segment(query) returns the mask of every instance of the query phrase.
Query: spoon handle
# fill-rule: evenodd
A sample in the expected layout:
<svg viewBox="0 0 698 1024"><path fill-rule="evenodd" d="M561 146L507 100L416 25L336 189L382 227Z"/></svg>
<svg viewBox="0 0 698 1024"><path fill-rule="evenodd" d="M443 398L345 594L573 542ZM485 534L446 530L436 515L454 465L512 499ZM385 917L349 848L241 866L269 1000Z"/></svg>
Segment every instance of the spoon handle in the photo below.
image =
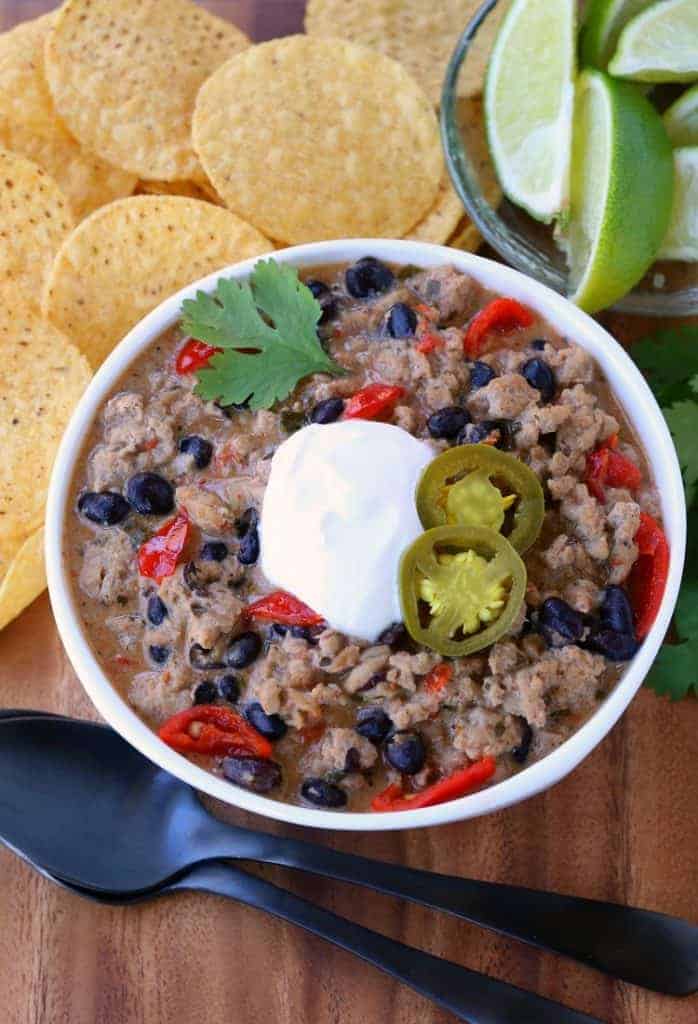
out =
<svg viewBox="0 0 698 1024"><path fill-rule="evenodd" d="M211 837L216 855L276 864L359 885L443 911L540 948L569 957L628 982L670 995L687 995L698 989L698 927L684 920L648 910L509 885L438 874L357 856L303 841L235 828L234 832L217 822Z"/></svg>
<svg viewBox="0 0 698 1024"><path fill-rule="evenodd" d="M197 890L224 896L265 911L296 925L360 957L471 1024L520 1024L543 1021L547 1024L602 1024L599 1020L537 995L413 948L356 924L257 877L223 863L207 862L193 867L182 877L164 888L163 892L175 890Z"/></svg>

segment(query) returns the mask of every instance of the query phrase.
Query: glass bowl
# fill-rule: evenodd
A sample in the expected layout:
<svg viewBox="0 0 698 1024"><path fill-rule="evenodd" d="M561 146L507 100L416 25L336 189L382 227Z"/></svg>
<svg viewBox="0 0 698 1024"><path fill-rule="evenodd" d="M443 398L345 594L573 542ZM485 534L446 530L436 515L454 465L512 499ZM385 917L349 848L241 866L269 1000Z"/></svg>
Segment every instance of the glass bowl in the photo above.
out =
<svg viewBox="0 0 698 1024"><path fill-rule="evenodd" d="M482 33L482 27L499 3L501 12L507 0L485 0L462 33L448 66L442 92L440 120L442 138L448 169L454 186L470 217L488 243L507 263L560 293L566 294L568 273L563 254L554 243L552 227L536 221L504 197L492 186L496 180L486 141L482 101L459 96L463 81L481 78L492 41L492 31ZM614 305L613 309L621 312L664 317L698 314L698 264L675 261L662 261L654 264L634 289Z"/></svg>

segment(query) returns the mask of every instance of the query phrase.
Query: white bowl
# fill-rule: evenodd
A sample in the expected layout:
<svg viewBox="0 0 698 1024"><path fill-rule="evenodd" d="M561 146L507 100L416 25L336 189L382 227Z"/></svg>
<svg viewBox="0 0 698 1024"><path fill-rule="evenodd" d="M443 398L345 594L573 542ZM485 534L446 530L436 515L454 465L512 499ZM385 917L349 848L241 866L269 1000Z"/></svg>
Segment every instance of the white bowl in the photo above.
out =
<svg viewBox="0 0 698 1024"><path fill-rule="evenodd" d="M622 714L643 682L669 625L679 589L685 549L686 519L681 472L666 423L643 377L624 350L596 322L559 295L513 269L468 253L418 242L363 239L324 242L291 248L274 254L275 260L300 267L354 260L368 253L384 260L427 267L447 263L473 276L487 287L517 299L540 311L561 333L590 352L599 363L644 446L660 495L665 529L671 548L670 570L661 609L648 636L608 697L574 735L543 759L488 789L430 808L380 814L316 810L267 798L237 787L201 769L165 745L116 692L93 653L81 623L63 557L63 530L71 528L70 484L89 429L104 400L131 362L162 332L177 321L183 298L193 297L197 290L212 291L219 277L245 278L256 263L254 258L212 274L172 296L132 329L100 368L75 411L64 436L54 466L48 498L46 529L46 564L51 602L59 632L73 667L100 714L143 755L192 786L227 803L278 820L320 828L373 831L420 827L467 819L504 808L552 786L574 769L600 742Z"/></svg>

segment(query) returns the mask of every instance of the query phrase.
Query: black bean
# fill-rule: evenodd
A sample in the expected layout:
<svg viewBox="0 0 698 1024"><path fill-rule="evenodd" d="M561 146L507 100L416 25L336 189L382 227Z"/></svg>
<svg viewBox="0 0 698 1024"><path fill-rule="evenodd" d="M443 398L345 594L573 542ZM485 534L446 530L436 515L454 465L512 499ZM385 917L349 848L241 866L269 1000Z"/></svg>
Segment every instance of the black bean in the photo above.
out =
<svg viewBox="0 0 698 1024"><path fill-rule="evenodd" d="M513 435L513 426L510 420L488 420L477 423L468 423L458 436L457 441L459 445L465 444L488 443L499 449L505 450L511 448Z"/></svg>
<svg viewBox="0 0 698 1024"><path fill-rule="evenodd" d="M368 256L360 259L345 271L345 282L347 290L352 297L361 299L371 297L386 291L391 287L394 281L394 276L391 270L383 263L373 257Z"/></svg>
<svg viewBox="0 0 698 1024"><path fill-rule="evenodd" d="M258 515L257 510L253 507L248 507L235 525L239 536L243 537L252 529L258 527Z"/></svg>
<svg viewBox="0 0 698 1024"><path fill-rule="evenodd" d="M314 279L310 279L304 282L321 306L321 314L319 323L323 324L334 317L337 311L336 301L328 285L319 280Z"/></svg>
<svg viewBox="0 0 698 1024"><path fill-rule="evenodd" d="M361 760L359 752L355 747L352 747L347 750L343 772L350 774L358 773L362 770L361 765Z"/></svg>
<svg viewBox="0 0 698 1024"><path fill-rule="evenodd" d="M431 436L436 439L454 439L469 422L470 418L467 410L460 406L447 406L433 413L427 420L427 427Z"/></svg>
<svg viewBox="0 0 698 1024"><path fill-rule="evenodd" d="M262 647L262 641L256 633L249 631L240 635L230 643L224 655L224 660L226 667L241 669L251 664L257 657Z"/></svg>
<svg viewBox="0 0 698 1024"><path fill-rule="evenodd" d="M338 808L345 805L347 801L347 795L340 787L320 778L308 778L301 785L301 795L307 802L319 807Z"/></svg>
<svg viewBox="0 0 698 1024"><path fill-rule="evenodd" d="M191 435L181 439L179 443L179 448L180 452L191 455L195 464L198 469L205 469L209 464L213 454L213 445L207 440L197 435Z"/></svg>
<svg viewBox="0 0 698 1024"><path fill-rule="evenodd" d="M193 695L193 704L197 705L214 703L218 695L217 687L211 681L203 681L196 686Z"/></svg>
<svg viewBox="0 0 698 1024"><path fill-rule="evenodd" d="M632 633L621 633L605 627L592 630L586 642L586 646L610 660L616 662L628 661L633 658L640 646Z"/></svg>
<svg viewBox="0 0 698 1024"><path fill-rule="evenodd" d="M417 316L414 310L404 303L400 302L395 304L388 310L385 323L385 328L388 334L394 338L402 338L414 335L417 324Z"/></svg>
<svg viewBox="0 0 698 1024"><path fill-rule="evenodd" d="M167 662L170 655L170 649L168 646L160 645L150 645L148 649L151 660L156 664L161 665Z"/></svg>
<svg viewBox="0 0 698 1024"><path fill-rule="evenodd" d="M578 643L582 638L585 631L585 617L560 598L552 597L545 600L540 608L538 617L539 627L548 644L552 646L563 646L567 643Z"/></svg>
<svg viewBox="0 0 698 1024"><path fill-rule="evenodd" d="M617 632L634 636L635 631L633 613L627 593L619 586L612 585L606 588L599 611L601 626Z"/></svg>
<svg viewBox="0 0 698 1024"><path fill-rule="evenodd" d="M222 771L225 778L243 788L258 793L266 793L279 786L282 780L282 770L279 764L269 759L250 757L225 757L222 763Z"/></svg>
<svg viewBox="0 0 698 1024"><path fill-rule="evenodd" d="M531 348L537 351L542 351L547 343L545 339L536 339L531 342Z"/></svg>
<svg viewBox="0 0 698 1024"><path fill-rule="evenodd" d="M521 725L521 738L519 742L510 752L512 757L517 763L522 764L527 760L529 753L533 737L533 733L531 727L525 718L519 716L519 721Z"/></svg>
<svg viewBox="0 0 698 1024"><path fill-rule="evenodd" d="M164 515L170 513L174 507L174 491L170 483L160 475L154 473L144 472L135 474L127 483L126 496L131 505L140 513L144 515Z"/></svg>
<svg viewBox="0 0 698 1024"><path fill-rule="evenodd" d="M240 690L240 686L238 678L232 674L226 674L219 677L214 681L219 695L222 699L230 703L236 703L239 698Z"/></svg>
<svg viewBox="0 0 698 1024"><path fill-rule="evenodd" d="M543 402L549 402L554 396L556 389L556 384L555 377L551 368L547 362L541 358L536 357L529 360L523 365L521 372L531 387L539 391Z"/></svg>
<svg viewBox="0 0 698 1024"><path fill-rule="evenodd" d="M256 563L259 557L260 551L260 545L257 527L256 526L249 529L241 539L237 555L238 560L241 565L251 565Z"/></svg>
<svg viewBox="0 0 698 1024"><path fill-rule="evenodd" d="M261 735L271 740L277 740L284 736L287 730L287 725L278 714L267 715L259 702L254 702L247 706L244 713L247 720Z"/></svg>
<svg viewBox="0 0 698 1024"><path fill-rule="evenodd" d="M148 621L155 626L159 626L168 615L167 607L159 596L153 595L148 600L146 613Z"/></svg>
<svg viewBox="0 0 698 1024"><path fill-rule="evenodd" d="M396 732L387 740L385 748L385 756L389 764L399 772L411 775L420 771L424 764L426 757L426 752L422 738L418 733Z"/></svg>
<svg viewBox="0 0 698 1024"><path fill-rule="evenodd" d="M471 389L475 390L487 385L492 380L496 377L495 371L487 364L481 361L475 361L470 370L470 375L469 384Z"/></svg>
<svg viewBox="0 0 698 1024"><path fill-rule="evenodd" d="M228 553L228 547L223 541L207 541L202 545L199 556L200 560L205 561L209 561L222 562L226 557Z"/></svg>
<svg viewBox="0 0 698 1024"><path fill-rule="evenodd" d="M407 638L407 631L403 622L395 622L386 628L378 637L378 643L393 646L398 646L403 644Z"/></svg>
<svg viewBox="0 0 698 1024"><path fill-rule="evenodd" d="M119 493L107 491L100 492L87 492L81 495L78 501L78 510L86 518L97 525L104 526L116 525L124 520L129 514L131 510L129 503Z"/></svg>
<svg viewBox="0 0 698 1024"><path fill-rule="evenodd" d="M212 655L211 650L203 647L197 643L193 643L189 649L189 661L193 668L202 670L223 668L224 667L221 661Z"/></svg>
<svg viewBox="0 0 698 1024"><path fill-rule="evenodd" d="M356 720L355 729L358 734L374 743L378 744L384 740L392 728L392 721L384 710L375 704L358 709Z"/></svg>
<svg viewBox="0 0 698 1024"><path fill-rule="evenodd" d="M345 404L343 399L338 397L333 397L322 401L315 405L310 414L310 419L312 423L321 424L326 424L334 422L343 414Z"/></svg>

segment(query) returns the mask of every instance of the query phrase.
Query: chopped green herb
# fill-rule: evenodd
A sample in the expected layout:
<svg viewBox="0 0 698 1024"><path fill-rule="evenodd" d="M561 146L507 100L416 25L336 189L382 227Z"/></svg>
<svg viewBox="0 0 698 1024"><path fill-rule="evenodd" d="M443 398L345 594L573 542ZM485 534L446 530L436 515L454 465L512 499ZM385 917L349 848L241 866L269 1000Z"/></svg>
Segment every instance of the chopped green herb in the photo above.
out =
<svg viewBox="0 0 698 1024"><path fill-rule="evenodd" d="M317 327L321 314L320 305L292 268L269 259L258 261L248 281L220 280L212 296L199 291L194 300L184 300L182 307L182 328L192 337L224 350L212 357L207 366L197 372L198 382L196 391L201 397L228 405L249 401L251 410L268 408L291 393L301 379L315 373L340 375L347 371L327 355L317 338Z"/></svg>
<svg viewBox="0 0 698 1024"><path fill-rule="evenodd" d="M677 329L660 331L643 339L632 347L631 354L639 367L645 374L659 404L665 406L685 396L689 390L689 380L698 376L698 325L690 325Z"/></svg>
<svg viewBox="0 0 698 1024"><path fill-rule="evenodd" d="M698 434L698 403L694 400L681 400L663 410L676 447L683 475L687 505L691 506L695 500L698 481L698 446L695 441Z"/></svg>

